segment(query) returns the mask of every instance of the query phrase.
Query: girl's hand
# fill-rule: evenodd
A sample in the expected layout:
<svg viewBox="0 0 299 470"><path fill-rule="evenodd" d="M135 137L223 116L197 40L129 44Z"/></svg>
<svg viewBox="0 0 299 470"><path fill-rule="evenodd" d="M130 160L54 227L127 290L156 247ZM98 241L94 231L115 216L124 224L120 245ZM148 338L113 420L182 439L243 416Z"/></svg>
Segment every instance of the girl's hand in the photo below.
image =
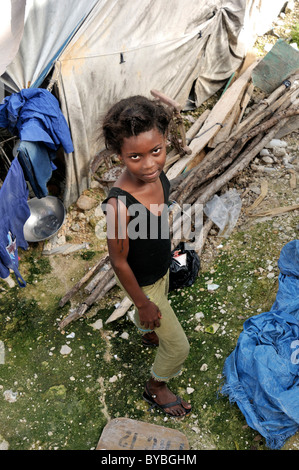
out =
<svg viewBox="0 0 299 470"><path fill-rule="evenodd" d="M157 305L149 300L146 304L139 308L138 309L139 316L141 325L146 329L149 329L154 330L154 329L159 327L160 325L160 320L162 317L162 315Z"/></svg>

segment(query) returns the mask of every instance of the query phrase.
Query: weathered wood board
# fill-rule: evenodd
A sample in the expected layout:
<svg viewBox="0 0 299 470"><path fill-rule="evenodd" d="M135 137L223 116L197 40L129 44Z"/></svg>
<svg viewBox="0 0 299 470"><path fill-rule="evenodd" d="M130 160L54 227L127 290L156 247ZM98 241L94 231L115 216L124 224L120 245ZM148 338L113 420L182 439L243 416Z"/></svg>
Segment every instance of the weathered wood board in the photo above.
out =
<svg viewBox="0 0 299 470"><path fill-rule="evenodd" d="M176 430L135 420L124 418L118 418L110 421L105 427L99 440L96 450L189 450L189 444L187 439L184 434Z"/></svg>
<svg viewBox="0 0 299 470"><path fill-rule="evenodd" d="M252 76L253 84L266 93L270 93L283 83L282 82L299 69L299 52L296 50L282 39L278 39L274 46L272 48L253 70Z"/></svg>

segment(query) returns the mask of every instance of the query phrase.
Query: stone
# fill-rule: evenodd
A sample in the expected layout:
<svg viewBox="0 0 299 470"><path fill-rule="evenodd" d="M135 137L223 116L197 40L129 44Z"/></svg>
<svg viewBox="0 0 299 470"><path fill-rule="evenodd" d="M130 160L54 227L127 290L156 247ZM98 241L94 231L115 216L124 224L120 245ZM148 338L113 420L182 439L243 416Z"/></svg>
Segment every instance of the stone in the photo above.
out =
<svg viewBox="0 0 299 470"><path fill-rule="evenodd" d="M260 156L269 156L270 154L269 150L266 148L262 149L260 152Z"/></svg>
<svg viewBox="0 0 299 470"><path fill-rule="evenodd" d="M279 139L273 139L264 147L266 148L283 147L287 147L287 143L286 142Z"/></svg>
<svg viewBox="0 0 299 470"><path fill-rule="evenodd" d="M5 390L3 394L5 400L11 403L14 403L17 399L17 397L18 393L11 390Z"/></svg>
<svg viewBox="0 0 299 470"><path fill-rule="evenodd" d="M71 353L72 349L67 345L63 345L60 350L60 353L63 355L67 355Z"/></svg>
<svg viewBox="0 0 299 470"><path fill-rule="evenodd" d="M273 155L276 157L283 157L287 155L286 149L283 147L277 147L273 148Z"/></svg>
<svg viewBox="0 0 299 470"><path fill-rule="evenodd" d="M96 330L98 330L102 328L103 328L103 323L102 319L100 319L95 322L96 323L91 324L91 327Z"/></svg>
<svg viewBox="0 0 299 470"><path fill-rule="evenodd" d="M262 159L263 162L267 164L273 164L274 162L273 158L272 158L269 156L263 156Z"/></svg>
<svg viewBox="0 0 299 470"><path fill-rule="evenodd" d="M80 209L84 211L89 210L96 206L98 204L97 200L85 195L81 195L77 201L76 204L76 206Z"/></svg>
<svg viewBox="0 0 299 470"><path fill-rule="evenodd" d="M0 450L9 450L9 443L5 440L3 439L1 435L0 436Z"/></svg>
<svg viewBox="0 0 299 470"><path fill-rule="evenodd" d="M129 334L126 332L123 333L119 336L123 339L127 339L125 340L129 339Z"/></svg>

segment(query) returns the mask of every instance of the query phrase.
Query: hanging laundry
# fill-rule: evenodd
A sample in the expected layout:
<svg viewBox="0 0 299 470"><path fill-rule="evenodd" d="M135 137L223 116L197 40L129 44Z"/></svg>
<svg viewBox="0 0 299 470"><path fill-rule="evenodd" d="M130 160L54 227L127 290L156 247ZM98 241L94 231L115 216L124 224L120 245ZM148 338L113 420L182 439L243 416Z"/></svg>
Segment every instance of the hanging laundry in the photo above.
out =
<svg viewBox="0 0 299 470"><path fill-rule="evenodd" d="M28 196L28 189L25 181L23 172L19 162L16 157L13 161L2 186L0 189L0 217L1 221L0 228L0 277L4 278L8 277L10 273L10 269L14 271L17 280L20 287L25 287L26 283L19 272L18 248L27 249L28 245L24 237L23 228L26 221L30 215L30 210L27 202Z"/></svg>
<svg viewBox="0 0 299 470"><path fill-rule="evenodd" d="M40 142L33 142L21 141L17 149L18 153L18 158L24 173L25 180L29 182L37 198L41 198L47 196L48 194L47 184L51 177L53 168L53 160L55 159L56 153L50 149L44 144Z"/></svg>
<svg viewBox="0 0 299 470"><path fill-rule="evenodd" d="M12 134L18 135L21 141L42 142L55 151L62 145L66 153L70 153L74 151L73 145L69 129L65 118L60 109L58 100L48 90L40 88L29 88L24 89L5 98L0 105L0 126L8 129Z"/></svg>

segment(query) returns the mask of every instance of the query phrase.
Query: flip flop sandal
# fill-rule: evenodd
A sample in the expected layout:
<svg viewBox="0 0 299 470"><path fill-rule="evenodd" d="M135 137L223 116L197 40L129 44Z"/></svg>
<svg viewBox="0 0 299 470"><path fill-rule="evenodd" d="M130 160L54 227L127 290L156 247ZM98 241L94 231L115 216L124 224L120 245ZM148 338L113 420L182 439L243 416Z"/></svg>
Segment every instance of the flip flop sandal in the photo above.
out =
<svg viewBox="0 0 299 470"><path fill-rule="evenodd" d="M143 399L149 403L151 404L151 405L148 410L149 411L156 407L160 409L167 415L172 417L175 418L180 418L184 417L190 413L192 408L188 409L187 409L182 405L182 401L180 397L176 396L177 400L174 402L172 402L162 405L159 404L153 399L156 398L156 395L151 395L146 385L146 390L143 394ZM184 408L185 412L185 414L181 415L173 415L173 414L166 411L164 410L167 408L171 408L176 405L180 405Z"/></svg>

